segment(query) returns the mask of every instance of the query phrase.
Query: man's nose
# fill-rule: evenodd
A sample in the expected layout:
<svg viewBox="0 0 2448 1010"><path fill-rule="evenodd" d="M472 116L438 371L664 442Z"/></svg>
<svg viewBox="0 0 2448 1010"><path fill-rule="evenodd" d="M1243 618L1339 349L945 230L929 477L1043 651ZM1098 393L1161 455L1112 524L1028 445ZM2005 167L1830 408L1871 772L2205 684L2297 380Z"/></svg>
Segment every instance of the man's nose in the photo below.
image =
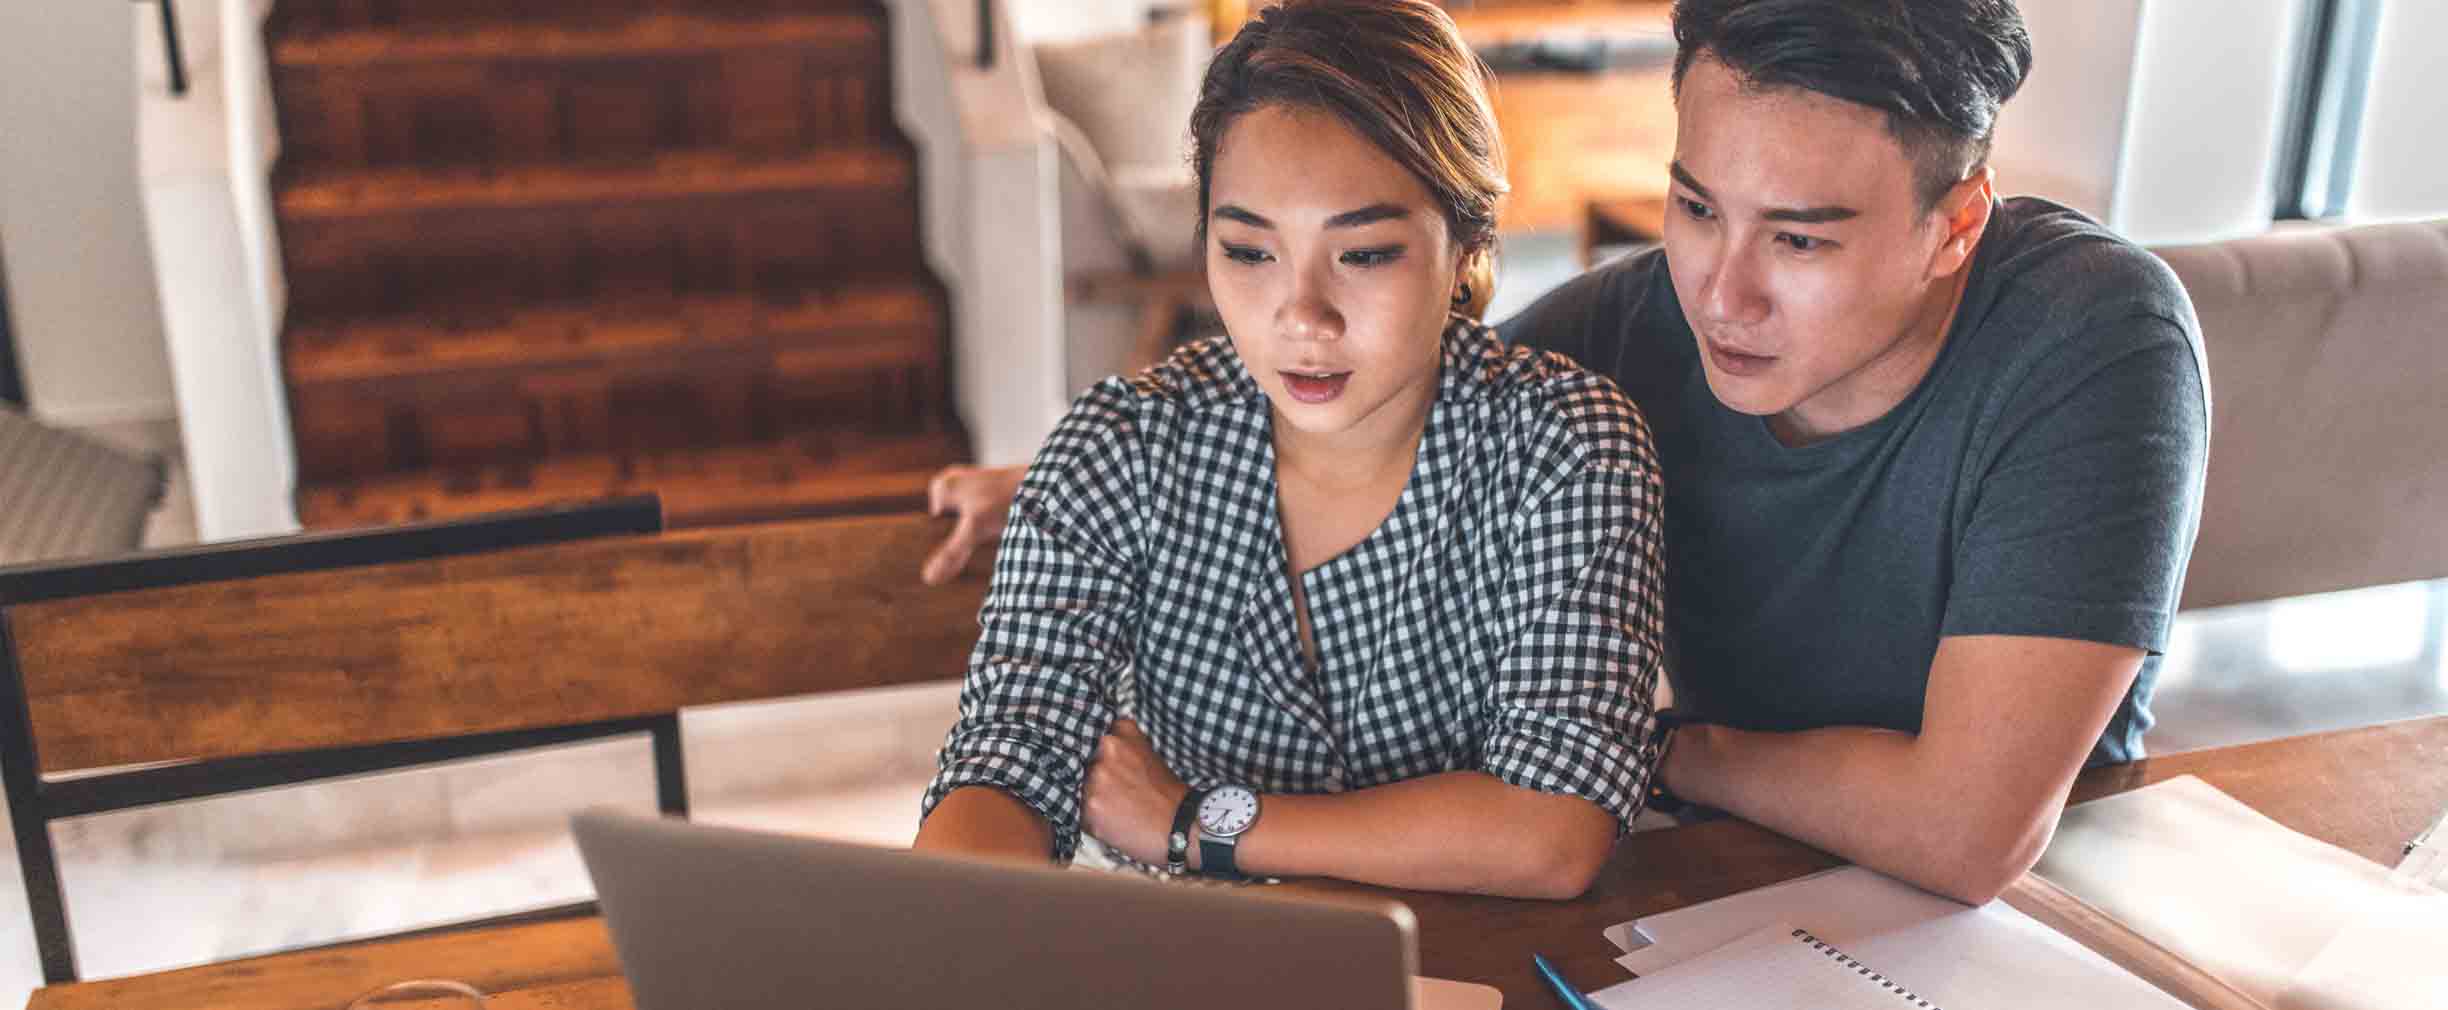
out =
<svg viewBox="0 0 2448 1010"><path fill-rule="evenodd" d="M1769 307L1760 267L1755 257L1737 249L1727 249L1708 278L1703 292L1704 312L1711 321L1742 325L1756 324L1765 320Z"/></svg>

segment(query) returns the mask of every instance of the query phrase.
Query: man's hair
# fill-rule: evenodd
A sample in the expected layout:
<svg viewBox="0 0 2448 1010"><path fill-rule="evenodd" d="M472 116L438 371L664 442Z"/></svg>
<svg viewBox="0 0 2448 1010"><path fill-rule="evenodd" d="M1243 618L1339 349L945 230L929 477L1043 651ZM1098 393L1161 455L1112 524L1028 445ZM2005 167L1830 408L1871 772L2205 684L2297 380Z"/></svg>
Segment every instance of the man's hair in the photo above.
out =
<svg viewBox="0 0 2448 1010"><path fill-rule="evenodd" d="M1915 189L1925 213L1987 159L1998 109L2020 88L2032 64L2030 37L2014 0L1676 0L1672 17L1678 49L1673 78L1678 93L1688 67L1704 54L1726 67L1751 88L1793 87L1884 111L1890 132L1914 164Z"/></svg>

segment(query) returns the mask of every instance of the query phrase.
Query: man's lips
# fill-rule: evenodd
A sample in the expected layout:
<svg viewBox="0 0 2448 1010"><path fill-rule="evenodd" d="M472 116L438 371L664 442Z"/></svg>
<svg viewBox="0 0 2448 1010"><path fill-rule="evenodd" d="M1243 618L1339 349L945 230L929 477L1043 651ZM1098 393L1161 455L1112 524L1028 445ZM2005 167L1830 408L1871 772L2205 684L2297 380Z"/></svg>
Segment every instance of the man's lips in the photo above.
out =
<svg viewBox="0 0 2448 1010"><path fill-rule="evenodd" d="M1739 376L1754 374L1769 367L1777 360L1774 356L1750 351L1712 339L1704 341L1711 361L1720 371Z"/></svg>

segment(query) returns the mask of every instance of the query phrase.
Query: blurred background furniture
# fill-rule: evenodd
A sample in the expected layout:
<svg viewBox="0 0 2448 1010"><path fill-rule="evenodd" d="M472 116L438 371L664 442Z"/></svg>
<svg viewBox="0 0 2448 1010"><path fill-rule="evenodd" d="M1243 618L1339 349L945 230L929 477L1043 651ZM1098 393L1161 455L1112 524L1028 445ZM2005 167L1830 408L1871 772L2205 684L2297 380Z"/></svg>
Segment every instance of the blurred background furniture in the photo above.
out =
<svg viewBox="0 0 2448 1010"><path fill-rule="evenodd" d="M2448 393L2440 384L2448 372L2448 220L2345 228L2303 225L2221 243L2157 249L2184 282L2201 320L2213 401L2213 423L2201 526L2182 599L2187 609L2448 576Z"/></svg>

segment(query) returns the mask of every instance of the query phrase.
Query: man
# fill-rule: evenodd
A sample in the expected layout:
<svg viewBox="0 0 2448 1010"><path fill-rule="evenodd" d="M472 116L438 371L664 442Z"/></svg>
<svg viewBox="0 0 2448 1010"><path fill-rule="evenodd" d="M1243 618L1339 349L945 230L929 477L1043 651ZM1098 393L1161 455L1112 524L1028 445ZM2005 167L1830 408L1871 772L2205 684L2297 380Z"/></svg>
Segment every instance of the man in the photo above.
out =
<svg viewBox="0 0 2448 1010"><path fill-rule="evenodd" d="M1997 113L2031 66L2029 38L2012 0L1680 0L1675 11L1678 132L1663 249L1611 262L1565 285L1501 327L1507 339L1560 352L1614 377L1648 415L1665 477L1668 617L1678 711L1690 721L1673 737L1661 775L1664 788L1963 902L1987 902L2039 858L2082 766L2140 758L2152 684L2196 528L2210 409L2196 321L2177 280L2156 259L2073 212L2033 199L1998 200L1986 158ZM963 470L938 481L937 504L965 517L931 577L986 540L1003 474Z"/></svg>

